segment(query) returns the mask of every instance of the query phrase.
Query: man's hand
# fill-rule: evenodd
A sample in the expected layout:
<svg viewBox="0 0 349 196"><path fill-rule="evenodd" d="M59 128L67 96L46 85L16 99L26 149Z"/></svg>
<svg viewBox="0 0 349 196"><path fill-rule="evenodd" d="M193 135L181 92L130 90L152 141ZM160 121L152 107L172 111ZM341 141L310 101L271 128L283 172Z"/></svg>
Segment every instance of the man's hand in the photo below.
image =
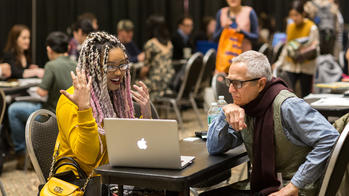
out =
<svg viewBox="0 0 349 196"><path fill-rule="evenodd" d="M245 123L245 111L239 106L235 104L230 104L223 107L223 110L226 117L226 121L227 121L229 125L231 125L234 130L238 131L243 129L247 127L247 126Z"/></svg>
<svg viewBox="0 0 349 196"><path fill-rule="evenodd" d="M291 183L288 184L288 185L284 187L280 190L271 194L268 195L270 196L298 196L299 189L294 185Z"/></svg>

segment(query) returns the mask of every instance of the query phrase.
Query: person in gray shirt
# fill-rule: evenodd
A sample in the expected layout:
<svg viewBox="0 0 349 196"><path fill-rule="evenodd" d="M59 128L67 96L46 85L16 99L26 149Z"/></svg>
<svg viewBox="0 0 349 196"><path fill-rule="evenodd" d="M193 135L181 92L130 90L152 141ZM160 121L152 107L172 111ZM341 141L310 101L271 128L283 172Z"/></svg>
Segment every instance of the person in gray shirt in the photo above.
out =
<svg viewBox="0 0 349 196"><path fill-rule="evenodd" d="M335 128L317 111L309 106L304 100L299 98L289 90L287 86L282 80L272 77L270 65L266 56L258 52L252 51L247 51L236 57L232 61L226 81L235 103L224 106L221 113L214 119L208 130L207 143L208 152L213 155L220 154L243 143L245 144L247 152L252 164L252 171L250 181L250 193L275 196L282 195L315 195L319 189L319 179L324 171L327 159L339 135Z"/></svg>
<svg viewBox="0 0 349 196"><path fill-rule="evenodd" d="M24 102L26 101L15 102L10 105L8 111L9 123L11 130L11 135L14 145L17 161L16 169L24 169L25 147L25 125L30 114L37 110L42 108L50 110L55 113L56 107L60 94L59 90L69 88L72 84L70 72L75 70L76 66L76 62L71 60L68 56L67 52L68 50L68 42L69 40L67 35L61 32L53 32L48 35L46 42L47 53L50 61L46 63L44 75L40 84L36 89L36 93L41 97L47 97L46 102Z"/></svg>

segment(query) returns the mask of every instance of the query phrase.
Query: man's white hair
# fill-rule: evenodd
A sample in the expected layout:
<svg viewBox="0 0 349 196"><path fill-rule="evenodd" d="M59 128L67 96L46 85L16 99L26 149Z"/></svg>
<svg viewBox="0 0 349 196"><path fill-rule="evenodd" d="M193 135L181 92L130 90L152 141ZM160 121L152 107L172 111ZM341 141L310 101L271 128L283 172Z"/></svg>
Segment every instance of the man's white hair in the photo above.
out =
<svg viewBox="0 0 349 196"><path fill-rule="evenodd" d="M262 53L251 50L247 51L232 59L232 64L239 63L244 63L247 67L247 75L252 78L257 78L266 77L269 82L272 78L272 75L271 68L270 64L266 56Z"/></svg>

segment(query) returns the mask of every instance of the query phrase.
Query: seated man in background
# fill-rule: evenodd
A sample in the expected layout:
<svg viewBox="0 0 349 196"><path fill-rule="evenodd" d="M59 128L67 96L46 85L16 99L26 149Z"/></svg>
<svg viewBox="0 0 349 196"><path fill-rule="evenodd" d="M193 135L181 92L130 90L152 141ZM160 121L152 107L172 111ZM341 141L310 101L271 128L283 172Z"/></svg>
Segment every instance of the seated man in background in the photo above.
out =
<svg viewBox="0 0 349 196"><path fill-rule="evenodd" d="M70 72L75 70L76 66L76 62L72 61L67 54L69 37L61 32L51 32L46 41L46 46L48 57L50 61L45 64L45 72L41 83L37 89L37 94L43 97L47 96L47 100L45 103L33 102L16 102L10 105L8 111L9 122L11 130L11 135L15 148L16 156L18 161L17 164L17 169L22 169L24 165L25 137L25 125L27 120L31 113L41 108L44 108L50 110L55 113L56 105L60 95L59 90L69 88L72 84Z"/></svg>
<svg viewBox="0 0 349 196"><path fill-rule="evenodd" d="M319 189L319 179L324 171L327 159L339 135L335 128L317 111L290 91L282 80L273 78L268 60L265 55L254 51L247 51L236 57L232 61L226 81L230 92L234 100L234 104L230 104L224 107L222 112L213 122L209 128L207 140L207 146L209 154L220 154L244 143L249 157L252 163L252 172L250 180L251 192L274 196L281 195L316 195ZM237 191L230 187L226 187L217 191L229 192Z"/></svg>
<svg viewBox="0 0 349 196"><path fill-rule="evenodd" d="M80 18L75 24L74 23L72 28L73 32L73 38L70 40L69 45L69 49L68 53L71 59L75 61L78 61L81 45L84 41L89 33L95 31L91 20L86 18Z"/></svg>
<svg viewBox="0 0 349 196"><path fill-rule="evenodd" d="M171 41L173 45L173 59L181 59L188 58L190 57L194 47L193 40L192 41L193 22L192 18L188 16L187 16L180 18L177 24L177 29L174 33L172 38Z"/></svg>
<svg viewBox="0 0 349 196"><path fill-rule="evenodd" d="M120 20L117 25L117 37L121 42L124 46L125 46L129 61L135 63L139 62L143 62L145 58L145 56L144 52L141 52L140 50L132 40L133 40L134 26L132 22L133 21L128 20L124 19L126 20Z"/></svg>

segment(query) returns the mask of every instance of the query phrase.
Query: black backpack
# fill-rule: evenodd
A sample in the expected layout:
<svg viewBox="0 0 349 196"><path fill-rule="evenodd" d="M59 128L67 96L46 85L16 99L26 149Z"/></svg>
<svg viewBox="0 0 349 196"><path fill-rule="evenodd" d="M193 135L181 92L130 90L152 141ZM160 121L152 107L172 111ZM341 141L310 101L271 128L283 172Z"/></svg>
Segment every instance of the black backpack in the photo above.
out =
<svg viewBox="0 0 349 196"><path fill-rule="evenodd" d="M331 12L332 6L332 4L328 3L327 5L321 6L312 1L313 5L317 8L317 10L315 14L314 21L318 27L319 31L320 43L320 54L333 54L336 37L336 16L335 14Z"/></svg>

